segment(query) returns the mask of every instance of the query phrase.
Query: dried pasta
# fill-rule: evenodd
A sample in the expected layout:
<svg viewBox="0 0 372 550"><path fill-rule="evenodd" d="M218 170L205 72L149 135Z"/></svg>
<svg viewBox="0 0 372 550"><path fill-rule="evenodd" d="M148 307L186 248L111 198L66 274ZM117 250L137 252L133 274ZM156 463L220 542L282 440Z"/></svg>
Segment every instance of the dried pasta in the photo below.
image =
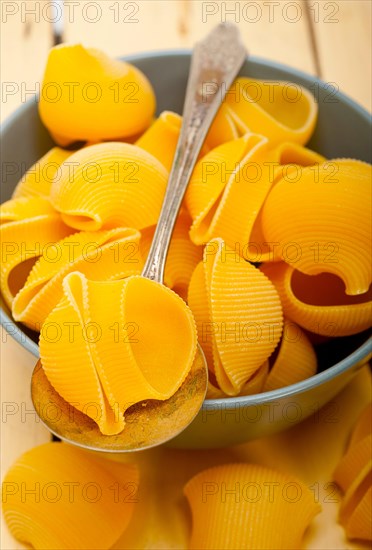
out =
<svg viewBox="0 0 372 550"><path fill-rule="evenodd" d="M213 238L222 237L229 246L237 249L241 255L247 259L257 261L264 261L269 251L265 249L265 239L258 234L257 219L270 189L283 174L287 175L296 170L298 164L314 164L324 161L323 157L298 145L288 143L271 149L268 139L260 135L247 134L240 138L221 145L204 156L198 163L193 173L186 196L186 204L193 219L190 236L195 244L202 244ZM257 260L257 246L260 252Z"/></svg>
<svg viewBox="0 0 372 550"><path fill-rule="evenodd" d="M263 387L263 391L270 391L291 385L315 375L317 371L317 358L313 346L304 332L294 323L285 320L284 324L282 337L275 360L265 381Z"/></svg>
<svg viewBox="0 0 372 550"><path fill-rule="evenodd" d="M17 293L22 288L33 265L38 257L42 255L44 249L54 243L74 233L74 230L64 224L58 213L40 215L7 223L0 226L1 253L0 262L1 266L0 273L0 285L2 294L7 306L11 309L13 300ZM15 199L17 202L21 199Z"/></svg>
<svg viewBox="0 0 372 550"><path fill-rule="evenodd" d="M241 133L249 132L262 134L267 137L273 145L288 141L298 143L302 145L306 144L313 132L316 123L318 111L317 104L312 93L305 88L296 84L280 81L260 80L241 77L236 80L226 96L226 103L230 107L234 121Z"/></svg>
<svg viewBox="0 0 372 550"><path fill-rule="evenodd" d="M320 505L315 502L312 492L299 480L259 465L242 464L228 464L204 470L192 478L186 485L184 491L192 511L192 531L189 549L220 550L247 548L262 550L272 549L300 549L304 532L316 514L320 512Z"/></svg>
<svg viewBox="0 0 372 550"><path fill-rule="evenodd" d="M364 295L352 296L346 294L342 280L331 274L325 273L313 276L303 274L284 262L265 263L260 269L268 276L275 286L280 296L284 313L289 319L311 332L326 336L345 336L355 334L371 327L371 303L369 294Z"/></svg>
<svg viewBox="0 0 372 550"><path fill-rule="evenodd" d="M77 152L69 158L69 165L61 164L61 177L52 184L51 201L54 207L60 212L65 223L77 229L89 231L112 228L118 226L140 229L153 225L157 222L166 186L168 173L162 164L148 152L134 145L125 143L111 142L89 146ZM71 163L75 167L71 175Z"/></svg>
<svg viewBox="0 0 372 550"><path fill-rule="evenodd" d="M28 197L49 197L51 187L53 180L59 176L60 166L74 152L58 147L53 147L24 174L18 183L13 193L13 198Z"/></svg>
<svg viewBox="0 0 372 550"><path fill-rule="evenodd" d="M46 198L34 197L20 197L22 198L12 199L1 204L0 209L0 225L12 222L24 220L44 215L54 215L56 212L50 203Z"/></svg>
<svg viewBox="0 0 372 550"><path fill-rule="evenodd" d="M288 261L287 243L296 243L296 256L291 260L297 270L309 275L315 275L326 272L336 275L343 280L348 295L366 294L371 283L371 271L370 252L372 248L372 224L370 208L372 195L371 178L371 166L360 161L345 159L335 159L314 168L304 168L299 179L293 182L283 179L275 185L265 203L262 215L262 226L266 240L278 243L281 257L284 261Z"/></svg>
<svg viewBox="0 0 372 550"><path fill-rule="evenodd" d="M98 550L109 549L128 526L135 506L135 498L116 498L113 491L115 486L134 488L133 495L137 491L139 480L138 466L130 463L120 464L72 446L60 443L47 443L25 452L9 469L3 481L3 514L9 530L16 539L39 550Z"/></svg>
<svg viewBox="0 0 372 550"><path fill-rule="evenodd" d="M12 312L14 319L23 323L33 330L39 331L48 315L63 297L62 282L65 276L72 271L78 271L90 279L100 281L120 279L131 275L140 274L142 262L139 252L139 232L132 229L119 228L113 230L90 233L86 232L78 232L48 247L33 266L24 285L17 294L12 304Z"/></svg>
<svg viewBox="0 0 372 550"><path fill-rule="evenodd" d="M51 384L64 399L89 416L97 423L102 433L107 435L119 433L124 429L124 412L134 403L148 399L165 400L172 396L180 386L189 372L195 355L197 342L194 322L191 313L179 296L164 286L139 276L134 276L123 280L99 282L89 280L80 272L72 272L65 277L62 284L64 297L48 316L42 327L39 344L42 366ZM47 331L49 326L58 327L58 334L51 337ZM71 338L70 326L73 322L75 326L74 337ZM87 407L91 403L97 404L94 408Z"/></svg>
<svg viewBox="0 0 372 550"><path fill-rule="evenodd" d="M371 402L360 415L351 435L347 451L337 466L333 478L345 494L339 510L339 521L343 525L348 538L355 539L372 540L372 451Z"/></svg>
<svg viewBox="0 0 372 550"><path fill-rule="evenodd" d="M132 65L109 57L97 49L85 48L79 44L73 45L63 44L54 48L50 51L43 79L39 105L39 112L42 120L58 144L64 146L76 141L94 141L113 140L132 136L144 131L151 123L155 110L155 96L151 85L143 73Z"/></svg>
<svg viewBox="0 0 372 550"><path fill-rule="evenodd" d="M209 368L214 374L220 388L229 396L238 395L249 379L273 352L280 338L282 330L282 311L279 298L272 284L257 268L243 260L220 239L215 239L208 243L204 251L203 261L196 268L191 279L188 297L188 302L196 320L200 344L205 354Z"/></svg>

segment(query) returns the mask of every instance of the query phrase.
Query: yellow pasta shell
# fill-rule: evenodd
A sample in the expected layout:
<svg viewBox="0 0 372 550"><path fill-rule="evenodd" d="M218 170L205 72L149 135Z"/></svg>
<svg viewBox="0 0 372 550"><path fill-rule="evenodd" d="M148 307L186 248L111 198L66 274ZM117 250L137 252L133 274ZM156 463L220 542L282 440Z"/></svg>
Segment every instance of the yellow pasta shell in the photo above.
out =
<svg viewBox="0 0 372 550"><path fill-rule="evenodd" d="M286 141L295 142L304 145L310 139L316 124L318 110L316 101L312 94L305 88L296 84L280 81L260 80L241 77L235 81L226 96L226 103L231 109L235 122L241 133L250 132L262 134L269 139L273 145Z"/></svg>
<svg viewBox="0 0 372 550"><path fill-rule="evenodd" d="M370 434L361 440L350 446L347 452L343 457L337 467L334 473L333 478L345 493L353 483L355 478L371 460L372 448L372 435Z"/></svg>
<svg viewBox="0 0 372 550"><path fill-rule="evenodd" d="M222 104L212 124L208 133L204 144L206 149L209 150L213 149L226 142L239 138L238 130L234 122L233 116L230 107L225 103Z"/></svg>
<svg viewBox="0 0 372 550"><path fill-rule="evenodd" d="M280 296L285 316L310 332L326 336L345 336L355 334L371 327L371 317L372 305L368 295L348 296L345 292L344 286L341 280L333 275L325 273L314 276L305 275L284 262L277 262L262 265L261 269L274 284Z"/></svg>
<svg viewBox="0 0 372 550"><path fill-rule="evenodd" d="M242 259L220 239L213 239L205 248L203 262L198 265L191 279L188 297L188 302L196 320L200 343L205 353L210 368L215 375L220 388L228 395L238 395L246 383L273 352L280 338L282 329L282 312L279 297L270 281L255 267ZM211 354L213 361L212 368Z"/></svg>
<svg viewBox="0 0 372 550"><path fill-rule="evenodd" d="M188 213L184 210L178 216L176 223L167 257L164 276L164 281L167 286L178 293L184 300L187 296L187 291L192 274L196 266L202 259L203 252L201 247L194 245L189 238L189 231L191 224L191 219ZM141 231L141 253L144 259L147 257L150 248L154 233L156 227L150 227Z"/></svg>
<svg viewBox="0 0 372 550"><path fill-rule="evenodd" d="M0 285L2 294L5 301L9 308L11 308L13 300L18 291L22 288L33 265L38 257L42 255L44 249L54 243L72 234L74 230L64 224L58 213L53 214L45 214L0 225L1 254L0 259Z"/></svg>
<svg viewBox="0 0 372 550"><path fill-rule="evenodd" d="M72 271L78 271L90 279L99 281L120 279L135 274L140 274L142 262L139 252L139 241L140 235L138 231L126 228L120 228L111 230L92 233L86 232L77 233L48 247L33 266L25 284L15 297L12 306L12 311L14 319L21 322L30 328L39 331L41 326L51 311L63 297L62 282L65 276Z"/></svg>
<svg viewBox="0 0 372 550"><path fill-rule="evenodd" d="M52 49L49 54L43 80L39 105L39 111L42 121L52 134L57 143L63 145L77 141L91 141L114 140L143 132L150 125L155 109L155 97L151 84L142 72L132 65L109 57L102 52L92 48L85 49L80 43L75 45L63 44Z"/></svg>
<svg viewBox="0 0 372 550"><path fill-rule="evenodd" d="M139 276L130 277L124 280L105 282L89 281L80 272L72 272L63 279L64 297L47 318L40 333L40 355L43 367L50 382L65 400L92 418L98 425L102 433L109 435L121 432L124 428L124 411L135 403L147 399L167 399L176 392L189 372L195 355L197 342L195 326L191 313L180 297L164 286ZM71 337L71 322L77 326ZM48 329L53 329L54 336L49 336Z"/></svg>
<svg viewBox="0 0 372 550"><path fill-rule="evenodd" d="M368 435L372 433L372 401L365 408L360 415L354 428L350 440L349 447L357 443L361 440Z"/></svg>
<svg viewBox="0 0 372 550"><path fill-rule="evenodd" d="M115 227L130 227L141 229L157 223L166 186L168 173L160 162L144 150L134 145L124 143L114 142L93 145L80 150L69 158L69 165L61 164L61 177L53 183L51 194L52 205L62 214L63 220L69 225L77 229L90 231ZM71 175L71 165L75 166Z"/></svg>
<svg viewBox="0 0 372 550"><path fill-rule="evenodd" d="M50 201L45 198L35 197L20 197L22 198L12 199L1 204L0 207L0 225L11 222L24 220L26 219L44 215L52 215L56 213L53 207L51 206Z"/></svg>
<svg viewBox="0 0 372 550"><path fill-rule="evenodd" d="M310 341L304 332L296 324L286 320L283 327L283 333L276 357L264 384L263 391L270 391L291 385L315 375L317 371L317 358L313 347Z"/></svg>
<svg viewBox="0 0 372 550"><path fill-rule="evenodd" d="M271 184L265 199L265 201L271 189L280 179L284 178L291 182L295 181L300 175L303 167L312 166L323 163L326 159L317 153L296 143L287 142L279 145L270 151L271 155L268 159L264 161L263 165L269 173L267 176ZM264 201L262 201L260 208L252 227L248 244L244 249L244 255L245 259L255 262L263 262L279 260L280 256L278 252L276 243L271 243L265 237L262 226L262 216Z"/></svg>
<svg viewBox="0 0 372 550"><path fill-rule="evenodd" d="M347 538L372 541L372 487L369 487L356 506L350 517L346 520L345 527Z"/></svg>
<svg viewBox="0 0 372 550"><path fill-rule="evenodd" d="M368 462L359 470L355 472L355 476L351 484L348 488L341 503L339 514L339 521L344 525L346 534L350 538L364 538L372 540L372 516L365 513L368 509L364 500L367 497L371 494L372 486L372 459L370 455ZM369 511L371 511L371 503L369 500Z"/></svg>
<svg viewBox="0 0 372 550"><path fill-rule="evenodd" d="M147 151L161 162L169 172L171 168L180 132L182 121L182 117L174 112L168 111L164 111L160 115L149 128L136 142L137 146Z"/></svg>
<svg viewBox="0 0 372 550"><path fill-rule="evenodd" d="M22 177L18 183L13 193L13 198L26 197L49 197L50 193L50 189L54 178L58 177L60 173L60 165L72 155L74 151L69 151L59 147L55 147L50 150L30 168L27 171Z"/></svg>
<svg viewBox="0 0 372 550"><path fill-rule="evenodd" d="M228 464L204 470L192 478L186 485L184 491L192 511L192 531L189 549L222 550L248 548L260 550L274 549L300 549L304 533L313 518L320 510L320 505L315 502L313 494L301 481L286 475L258 465L242 464Z"/></svg>
<svg viewBox="0 0 372 550"><path fill-rule="evenodd" d="M6 523L13 536L20 542L41 550L84 550L88 548L98 550L109 549L116 541L129 524L134 508L134 499L115 497L114 488L130 486L136 492L139 480L139 474L137 466L133 464L120 464L103 458L66 444L56 443L47 443L27 451L19 458L8 471L3 481L3 512Z"/></svg>
<svg viewBox="0 0 372 550"><path fill-rule="evenodd" d="M372 219L370 209L372 188L371 183L371 166L359 161L344 159L336 159L314 168L304 168L298 181L290 182L283 179L275 185L265 203L262 215L262 227L266 239L279 245L281 258L289 263L293 263L296 269L308 275L314 275L325 272L335 274L344 281L347 294L351 295L367 293L371 282ZM295 252L292 258L288 252L288 243L295 246Z"/></svg>

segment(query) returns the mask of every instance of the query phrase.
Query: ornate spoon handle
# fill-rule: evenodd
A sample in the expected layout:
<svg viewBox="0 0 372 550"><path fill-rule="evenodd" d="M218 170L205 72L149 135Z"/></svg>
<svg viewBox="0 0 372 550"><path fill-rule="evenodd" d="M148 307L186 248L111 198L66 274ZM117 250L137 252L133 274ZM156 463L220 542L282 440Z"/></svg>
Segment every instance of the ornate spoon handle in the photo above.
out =
<svg viewBox="0 0 372 550"><path fill-rule="evenodd" d="M228 23L224 23L217 26L204 40L197 43L193 52L184 106L182 127L159 219L150 250L142 273L144 277L163 283L164 268L172 234L180 207L190 178L207 133L228 90L247 56L247 52L243 44L237 27Z"/></svg>

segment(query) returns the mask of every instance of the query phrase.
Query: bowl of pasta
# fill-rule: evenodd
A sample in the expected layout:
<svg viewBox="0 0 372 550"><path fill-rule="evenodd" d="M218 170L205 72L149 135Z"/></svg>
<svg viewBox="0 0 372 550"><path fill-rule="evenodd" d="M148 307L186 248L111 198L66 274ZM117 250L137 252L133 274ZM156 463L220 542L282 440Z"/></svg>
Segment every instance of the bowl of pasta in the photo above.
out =
<svg viewBox="0 0 372 550"><path fill-rule="evenodd" d="M207 397L197 418L170 445L187 448L212 448L235 444L283 430L300 422L329 402L367 362L372 347L368 336L371 314L370 224L371 126L369 114L331 85L289 67L249 57L227 95L207 137L193 175L176 226L166 268L165 283L188 303L196 322L199 342L207 358L210 376ZM106 330L100 323L99 284L110 284L139 273L152 239L179 133L191 52L169 51L136 55L108 62L100 52L77 45L54 48L49 58L39 99L24 103L2 126L2 230L1 322L6 331L31 353L44 359L46 373L57 391L71 403L67 377L61 381L50 366L59 352L64 362L74 354L84 363L84 352L104 370L104 351L117 344L135 347L141 336L141 327L128 315L123 326L118 316ZM173 347L162 334L162 346ZM62 54L70 63L59 63ZM80 299L82 291L90 298Z"/></svg>

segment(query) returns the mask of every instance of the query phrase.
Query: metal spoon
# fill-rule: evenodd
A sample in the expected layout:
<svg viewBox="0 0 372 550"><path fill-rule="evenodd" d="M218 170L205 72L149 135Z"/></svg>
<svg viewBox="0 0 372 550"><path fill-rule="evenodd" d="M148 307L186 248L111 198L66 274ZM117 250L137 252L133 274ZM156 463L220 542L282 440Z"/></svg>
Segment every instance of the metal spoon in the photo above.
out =
<svg viewBox="0 0 372 550"><path fill-rule="evenodd" d="M162 284L166 259L176 219L191 175L207 133L225 96L247 55L236 26L226 23L218 25L203 41L196 44L192 57L184 107L182 128L160 216L142 276ZM196 356L189 374L179 390L167 401L150 400L138 403L127 410L125 414L126 425L122 433L111 436L103 435L94 421L64 400L53 388L45 374L40 361L36 365L32 375L31 388L33 404L41 420L52 433L65 441L91 450L110 452L125 452L145 449L168 441L184 430L193 420L202 406L207 389L208 369L202 350L198 345Z"/></svg>

